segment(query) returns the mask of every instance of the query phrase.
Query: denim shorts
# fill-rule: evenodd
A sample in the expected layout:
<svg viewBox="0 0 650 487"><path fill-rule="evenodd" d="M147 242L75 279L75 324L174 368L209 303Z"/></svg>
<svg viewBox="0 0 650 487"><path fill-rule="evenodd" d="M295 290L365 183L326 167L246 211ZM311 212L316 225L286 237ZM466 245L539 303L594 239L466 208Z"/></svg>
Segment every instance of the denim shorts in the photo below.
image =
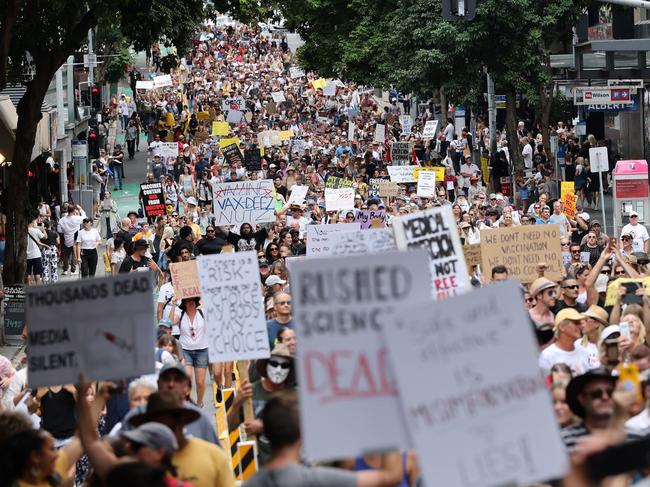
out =
<svg viewBox="0 0 650 487"><path fill-rule="evenodd" d="M191 366L197 368L208 368L209 362L208 349L207 348L203 349L191 350L183 349L182 351L186 365Z"/></svg>

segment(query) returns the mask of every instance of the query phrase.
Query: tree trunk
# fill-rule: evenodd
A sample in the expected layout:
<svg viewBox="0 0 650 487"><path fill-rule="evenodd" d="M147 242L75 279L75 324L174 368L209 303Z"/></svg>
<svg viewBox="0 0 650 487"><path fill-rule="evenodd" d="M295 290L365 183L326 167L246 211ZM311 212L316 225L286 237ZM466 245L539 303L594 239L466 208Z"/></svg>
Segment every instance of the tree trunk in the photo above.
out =
<svg viewBox="0 0 650 487"><path fill-rule="evenodd" d="M541 84L540 91L541 126L542 130L543 144L547 155L554 160L555 154L551 154L550 145L550 119L554 97L554 93L555 83L552 79L552 75L550 65L550 56L546 65L548 80L546 83Z"/></svg>
<svg viewBox="0 0 650 487"><path fill-rule="evenodd" d="M506 127L508 146L513 173L515 174L524 167L523 162L523 157L520 148L517 133L516 95L516 91L508 89L506 93Z"/></svg>
<svg viewBox="0 0 650 487"><path fill-rule="evenodd" d="M7 226L5 257L5 265L3 271L3 277L4 285L10 285L24 282L26 270L26 256L28 216L31 208L29 198L28 179L27 175L38 124L42 116L41 111L41 106L54 72L50 69L43 69L37 62L37 68L34 80L27 85L27 89L20 101L17 108L18 119L12 164L8 171L8 182L9 194L6 200Z"/></svg>

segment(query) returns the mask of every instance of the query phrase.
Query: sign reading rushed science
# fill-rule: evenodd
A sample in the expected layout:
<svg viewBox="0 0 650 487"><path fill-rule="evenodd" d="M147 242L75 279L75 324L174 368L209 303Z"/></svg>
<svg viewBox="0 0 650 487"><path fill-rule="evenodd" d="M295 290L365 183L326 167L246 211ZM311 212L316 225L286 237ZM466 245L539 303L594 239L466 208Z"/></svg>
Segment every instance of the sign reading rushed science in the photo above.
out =
<svg viewBox="0 0 650 487"><path fill-rule="evenodd" d="M395 317L404 312L405 307L429 298L429 283L425 253L421 251L407 252L388 252L378 255L310 259L292 262L290 266L292 290L293 318L300 345L297 350L297 369L300 379L301 424L304 452L310 460L354 457L366 451L406 447L407 442L397 402L395 382L380 335L381 328L394 326Z"/></svg>
<svg viewBox="0 0 650 487"><path fill-rule="evenodd" d="M154 372L155 359L152 346L155 342L154 327L150 326L154 313L152 277L149 272L138 273L80 281L68 281L46 286L31 286L26 289L26 319L29 324L28 337L28 383L31 388L54 385L77 383L81 371L91 380L103 380L137 376Z"/></svg>

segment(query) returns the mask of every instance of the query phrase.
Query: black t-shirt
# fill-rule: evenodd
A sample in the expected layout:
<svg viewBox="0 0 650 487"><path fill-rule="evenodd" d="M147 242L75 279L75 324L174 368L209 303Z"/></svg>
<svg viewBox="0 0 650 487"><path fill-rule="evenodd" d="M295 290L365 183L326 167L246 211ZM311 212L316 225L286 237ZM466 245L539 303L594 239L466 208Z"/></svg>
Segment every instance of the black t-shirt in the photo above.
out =
<svg viewBox="0 0 650 487"><path fill-rule="evenodd" d="M201 255L215 254L220 253L224 244L226 244L226 240L221 237L216 237L212 239L203 238L198 241L196 247Z"/></svg>
<svg viewBox="0 0 650 487"><path fill-rule="evenodd" d="M148 257L144 257L139 261L135 261L131 256L127 256L123 261L119 269L119 273L129 273L133 269L144 267L148 267L150 259Z"/></svg>
<svg viewBox="0 0 650 487"><path fill-rule="evenodd" d="M556 314L563 309L568 308L572 308L576 309L580 313L584 312L589 308L583 303L576 302L576 304L572 306L567 305L563 300L557 300L555 305L552 309L552 313Z"/></svg>

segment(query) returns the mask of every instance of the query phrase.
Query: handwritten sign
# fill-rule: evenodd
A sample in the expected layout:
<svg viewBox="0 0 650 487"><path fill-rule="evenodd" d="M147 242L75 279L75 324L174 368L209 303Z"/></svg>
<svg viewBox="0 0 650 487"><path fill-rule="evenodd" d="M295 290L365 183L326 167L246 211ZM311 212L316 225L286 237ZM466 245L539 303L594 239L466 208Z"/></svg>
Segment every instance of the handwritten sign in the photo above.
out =
<svg viewBox="0 0 650 487"><path fill-rule="evenodd" d="M396 316L413 303L427 299L428 289L425 252L420 251L382 253L380 259L375 255L357 255L350 257L334 257L292 262L290 266L292 289L293 318L300 345L297 350L297 367L301 383L299 388L302 438L305 456L312 461L356 456L368 451L406 447L408 443L397 402L395 381L380 334L381 327L392 327Z"/></svg>
<svg viewBox="0 0 650 487"><path fill-rule="evenodd" d="M170 86L174 85L173 84L172 80L171 75L167 74L163 75L157 76L153 78L153 82L154 88L160 88Z"/></svg>
<svg viewBox="0 0 650 487"><path fill-rule="evenodd" d="M293 66L295 67L290 67L290 77L293 78L299 78L304 76L305 74L303 70L301 68L297 67Z"/></svg>
<svg viewBox="0 0 650 487"><path fill-rule="evenodd" d="M411 149L410 142L391 142L391 157L393 165L408 165L410 162Z"/></svg>
<svg viewBox="0 0 650 487"><path fill-rule="evenodd" d="M256 148L251 149L244 149L244 165L247 170L252 171L259 171L262 167L260 150Z"/></svg>
<svg viewBox="0 0 650 487"><path fill-rule="evenodd" d="M244 112L243 111L235 110L229 110L227 113L226 120L228 124L232 124L235 125L240 123L244 116Z"/></svg>
<svg viewBox="0 0 650 487"><path fill-rule="evenodd" d="M403 115L399 117L399 120L401 128L401 134L403 135L407 135L411 134L412 130L412 121L410 115Z"/></svg>
<svg viewBox="0 0 650 487"><path fill-rule="evenodd" d="M10 336L21 335L25 322L25 286L20 284L10 286L3 287L4 297L4 330L6 336Z"/></svg>
<svg viewBox="0 0 650 487"><path fill-rule="evenodd" d="M229 130L229 126L228 122L213 121L212 126L212 135L223 136L228 136Z"/></svg>
<svg viewBox="0 0 650 487"><path fill-rule="evenodd" d="M307 244L306 255L309 257L327 255L332 255L330 240L332 234L344 232L352 232L360 230L360 223L351 223L349 224L333 224L311 225L306 225Z"/></svg>
<svg viewBox="0 0 650 487"><path fill-rule="evenodd" d="M438 120L428 120L425 124L422 134L422 140L434 139L437 135Z"/></svg>
<svg viewBox="0 0 650 487"><path fill-rule="evenodd" d="M284 102L286 100L283 92L272 92L271 94L273 101L277 104Z"/></svg>
<svg viewBox="0 0 650 487"><path fill-rule="evenodd" d="M347 179L335 176L328 176L325 182L325 188L330 188L334 189L343 188L352 188L354 184L352 180Z"/></svg>
<svg viewBox="0 0 650 487"><path fill-rule="evenodd" d="M379 197L393 197L397 196L399 192L399 188L397 183L393 182L383 182L379 184Z"/></svg>
<svg viewBox="0 0 650 487"><path fill-rule="evenodd" d="M293 131L294 130L283 130L285 131L280 131L280 140L283 141L288 141L295 135Z"/></svg>
<svg viewBox="0 0 650 487"><path fill-rule="evenodd" d="M244 159L242 154L237 144L231 144L222 148L222 152L226 161L228 165L236 164L240 166L243 165Z"/></svg>
<svg viewBox="0 0 650 487"><path fill-rule="evenodd" d="M573 181L562 181L561 184L561 198L563 201L565 194L569 193L573 194L575 191L575 182Z"/></svg>
<svg viewBox="0 0 650 487"><path fill-rule="evenodd" d="M432 198L435 196L436 188L436 173L429 171L423 171L418 175L417 192L417 196L425 198Z"/></svg>
<svg viewBox="0 0 650 487"><path fill-rule="evenodd" d="M456 297L440 302L422 304L411 307L391 325L381 328L396 377L409 379L396 381L406 425L418 453L428 461L422 463L423 478L427 485L486 487L500 485L526 485L551 478L561 478L567 467L567 458L546 386L537 366L538 349L530 327L521 325L529 321L528 313L523 308L519 286L513 281L489 286L473 293L471 299ZM508 360L494 359L507 356Z"/></svg>
<svg viewBox="0 0 650 487"><path fill-rule="evenodd" d="M562 202L564 205L564 212L567 217L573 219L576 217L577 211L577 196L573 193L565 193L563 197Z"/></svg>
<svg viewBox="0 0 650 487"><path fill-rule="evenodd" d="M400 183L416 183L414 172L416 166L387 166L387 168L391 182Z"/></svg>
<svg viewBox="0 0 650 487"><path fill-rule="evenodd" d="M517 277L522 283L530 283L538 277L537 270L537 264L544 263L548 266L544 276L553 281L561 281L562 256L559 225L555 224L525 226L481 230L482 271L489 274L492 268L498 265L504 265L508 270L510 275Z"/></svg>
<svg viewBox="0 0 650 487"><path fill-rule="evenodd" d="M361 210L357 212L355 219L356 222L360 223L362 231L364 229L384 227L386 226L387 215L385 210Z"/></svg>
<svg viewBox="0 0 650 487"><path fill-rule="evenodd" d="M224 362L236 360L248 360L266 358L270 356L269 343L263 306L263 299L256 252L251 251L232 253L204 255L197 257L200 286L204 298L202 303L206 321L208 341L208 351L210 362Z"/></svg>
<svg viewBox="0 0 650 487"><path fill-rule="evenodd" d="M368 198L375 198L380 196L379 191L379 185L387 180L383 178L370 178L368 182Z"/></svg>
<svg viewBox="0 0 650 487"><path fill-rule="evenodd" d="M325 195L326 211L338 211L352 209L354 208L354 204L355 192L354 188L339 188L335 189L325 187Z"/></svg>
<svg viewBox="0 0 650 487"><path fill-rule="evenodd" d="M246 107L245 98L240 96L233 97L227 98L222 101L222 110L225 111L233 110L244 111Z"/></svg>
<svg viewBox="0 0 650 487"><path fill-rule="evenodd" d="M172 282L174 288L174 292L177 297L186 298L201 296L201 292L199 286L199 278L197 266L197 261L192 260L185 262L170 263L169 265Z"/></svg>
<svg viewBox="0 0 650 487"><path fill-rule="evenodd" d="M374 139L375 142L382 143L385 141L385 125L383 124L376 124L375 128Z"/></svg>
<svg viewBox="0 0 650 487"><path fill-rule="evenodd" d="M155 150L157 154L164 158L170 157L174 158L178 157L179 153L178 144L177 142L161 142Z"/></svg>
<svg viewBox="0 0 650 487"><path fill-rule="evenodd" d="M28 383L31 388L54 385L77 383L81 371L91 380L107 380L153 373L156 368L152 345L155 341L154 327L150 325L154 312L152 276L150 272L138 272L110 277L75 281L66 281L46 286L31 286L26 289L26 319L29 324L28 343ZM128 313L116 313L117 309L128 310Z"/></svg>
<svg viewBox="0 0 650 487"><path fill-rule="evenodd" d="M443 182L445 177L445 168L441 166L415 166L413 170L414 170L414 176L416 181L419 181L420 174L427 172L434 172L436 176L436 182Z"/></svg>
<svg viewBox="0 0 650 487"><path fill-rule="evenodd" d="M234 144L238 146L239 146L240 140L239 138L235 137L231 138L224 138L220 139L219 144L220 148L222 149L230 145Z"/></svg>
<svg viewBox="0 0 650 487"><path fill-rule="evenodd" d="M391 219L398 250L410 250L418 248L424 249L428 252L431 292L434 299L441 299L463 293L470 288L470 282L454 217L450 205Z"/></svg>
<svg viewBox="0 0 650 487"><path fill-rule="evenodd" d="M373 228L366 230L356 230L332 233L328 235L326 249L321 248L319 257L330 256L366 255L368 254L388 252L397 250L391 229L387 228Z"/></svg>
<svg viewBox="0 0 650 487"><path fill-rule="evenodd" d="M140 188L143 199L144 211L146 217L152 217L166 214L165 199L162 183L145 183L140 185Z"/></svg>
<svg viewBox="0 0 650 487"><path fill-rule="evenodd" d="M466 263L469 270L474 266L481 265L481 248L480 244L472 244L463 246L463 251Z"/></svg>
<svg viewBox="0 0 650 487"><path fill-rule="evenodd" d="M356 127L353 121L349 121L348 124L348 134L347 136L348 140L352 141L355 140L355 131Z"/></svg>
<svg viewBox="0 0 650 487"><path fill-rule="evenodd" d="M274 188L272 180L256 180L228 183L217 183L213 185L213 201L216 225L229 225L247 223L262 223L275 221L274 194Z"/></svg>
<svg viewBox="0 0 650 487"><path fill-rule="evenodd" d="M308 189L308 186L302 186L296 185L291 188L291 193L288 202L290 204L295 204L299 205L304 204Z"/></svg>
<svg viewBox="0 0 650 487"><path fill-rule="evenodd" d="M153 81L141 80L137 80L136 83L136 90L149 90L154 89L154 83Z"/></svg>

